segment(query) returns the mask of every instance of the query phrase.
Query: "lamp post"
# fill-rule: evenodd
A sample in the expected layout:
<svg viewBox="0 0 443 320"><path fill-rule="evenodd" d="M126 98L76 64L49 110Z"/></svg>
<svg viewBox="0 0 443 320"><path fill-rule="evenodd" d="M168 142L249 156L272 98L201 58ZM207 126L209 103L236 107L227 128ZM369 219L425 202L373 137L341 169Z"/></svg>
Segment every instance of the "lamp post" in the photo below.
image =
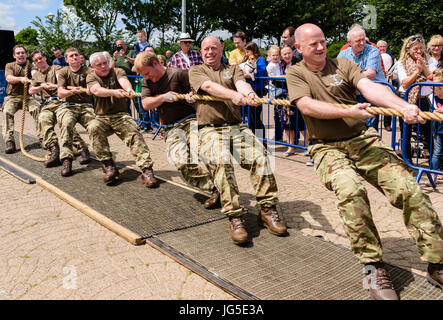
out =
<svg viewBox="0 0 443 320"><path fill-rule="evenodd" d="M182 0L182 32L185 33L186 31L186 0Z"/></svg>
<svg viewBox="0 0 443 320"><path fill-rule="evenodd" d="M51 12L49 13L48 13L47 17L51 20L53 20L55 16L55 14Z"/></svg>

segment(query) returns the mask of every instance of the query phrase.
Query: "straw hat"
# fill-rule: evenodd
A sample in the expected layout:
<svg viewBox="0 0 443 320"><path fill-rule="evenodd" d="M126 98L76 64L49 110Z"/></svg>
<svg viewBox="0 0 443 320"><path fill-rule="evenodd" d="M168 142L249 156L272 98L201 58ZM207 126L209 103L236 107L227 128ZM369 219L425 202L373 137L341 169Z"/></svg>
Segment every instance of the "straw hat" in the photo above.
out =
<svg viewBox="0 0 443 320"><path fill-rule="evenodd" d="M194 42L196 41L191 38L189 33L181 33L179 39L178 38L178 43L180 43L182 41L189 41Z"/></svg>

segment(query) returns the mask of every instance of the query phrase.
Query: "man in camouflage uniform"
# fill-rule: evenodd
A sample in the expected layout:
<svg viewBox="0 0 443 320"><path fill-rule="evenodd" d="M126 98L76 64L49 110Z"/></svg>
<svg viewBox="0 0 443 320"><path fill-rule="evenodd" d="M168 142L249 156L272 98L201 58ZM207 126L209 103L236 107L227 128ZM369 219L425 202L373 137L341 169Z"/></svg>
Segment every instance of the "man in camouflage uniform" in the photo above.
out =
<svg viewBox="0 0 443 320"><path fill-rule="evenodd" d="M61 164L59 157L60 151L57 137L54 128L56 124L56 111L62 106L62 102L57 95L57 80L56 73L62 68L58 65L48 66L47 59L40 51L36 50L31 55L32 62L40 69L33 74L32 81L29 91L32 95L40 93L42 100L42 108L39 117L39 124L44 146L51 151L51 157L43 164L47 167L53 167ZM87 145L79 135L75 128L73 130L73 145L78 150L83 150L80 160L81 165L89 162L88 149Z"/></svg>
<svg viewBox="0 0 443 320"><path fill-rule="evenodd" d="M4 101L3 108L4 119L3 122L3 137L6 145L5 152L8 153L13 153L16 151L16 147L14 137L14 115L18 110L22 108L24 89L24 84L32 78L31 70L32 68L30 63L28 66L27 72L25 72L27 55L26 49L22 46L18 45L13 48L13 56L17 61L6 64L5 69L5 76L8 83L7 90L6 89L7 96ZM27 102L28 106L28 110L34 119L36 131L39 139L41 139L38 122L38 118L40 110L40 105L32 96L28 96Z"/></svg>
<svg viewBox="0 0 443 320"><path fill-rule="evenodd" d="M56 110L57 122L61 125L60 140L60 158L62 162L62 166L61 175L65 177L72 175L72 163L74 155L73 149L74 133L74 129L77 122L81 124L86 130L89 123L94 117L94 111L91 104L88 90L84 91L86 84L86 77L88 72L88 67L81 64L78 51L74 48L69 48L65 50L65 57L68 65L57 72L58 93L58 97L63 100L63 104ZM86 147L81 150L81 156L80 160L85 159L89 159L90 155Z"/></svg>
<svg viewBox="0 0 443 320"><path fill-rule="evenodd" d="M347 59L329 59L326 55L326 42L323 32L317 25L306 24L299 27L296 32L297 48L305 58L302 62L290 68L287 74L287 83L291 102L301 110L314 144L309 147L309 153L313 157L316 172L325 186L336 194L338 201L338 209L353 252L359 260L371 274L369 290L374 299L398 299L397 295L382 260L382 250L381 241L371 215L369 201L366 190L360 180L359 175L384 193L393 206L403 210L404 221L410 233L415 240L422 260L428 262L428 280L433 284L442 288L443 284L443 236L442 225L427 195L423 193L404 163L391 148L383 144L374 128L365 129L365 119L372 116L365 109L369 104L356 103L356 90L360 91L366 99L375 105L401 110L407 123L425 122L418 115L418 107L410 104L396 96L382 85L374 83L365 77L358 65ZM333 103L343 103L353 106L349 109L343 109L330 105Z"/></svg>
<svg viewBox="0 0 443 320"><path fill-rule="evenodd" d="M141 52L136 58L134 65L136 69L144 78L142 81L142 105L145 110L157 109L159 114L160 122L164 126L167 149L168 160L175 165L180 172L187 183L202 190L212 192L211 197L204 203L204 207L208 209L220 207L220 196L212 181L211 175L203 170L198 164L198 159L193 159L190 152L191 124L197 133L197 124L195 116L195 108L193 104L183 100L179 101L175 93L186 94L190 92L190 88L188 74L188 70L173 68L167 68L161 65L155 53L149 52ZM198 141L195 141L195 147L198 148Z"/></svg>
<svg viewBox="0 0 443 320"><path fill-rule="evenodd" d="M152 168L153 164L148 147L137 127L136 123L127 112L126 103L126 99L134 93L131 85L123 69L117 68L110 68L106 52L98 52L91 55L90 60L91 66L94 71L88 74L87 81L88 88L94 96L96 117L91 122L88 128L88 131L98 160L102 162L102 168L105 173L104 182L108 184L112 182L118 177L119 173L112 158L107 137L115 133L130 149L132 154L136 159L136 164L142 171L141 179L143 184L149 188L153 188L158 187L158 180L156 179Z"/></svg>
<svg viewBox="0 0 443 320"><path fill-rule="evenodd" d="M263 146L246 125L241 123L241 105L257 105L254 100L257 97L251 87L245 80L241 69L236 65L221 65L222 45L216 37L210 36L203 39L201 51L204 60L204 64L191 67L189 73L191 87L194 93L201 93L232 100L228 102L212 101L196 101L197 118L199 130L199 155L213 177L214 184L220 193L222 212L229 216L231 238L236 243L244 243L248 241L248 236L242 216L244 209L239 203L239 192L231 159L231 152L242 168L250 170L250 179L255 191L257 201L261 207L258 219L260 224L264 224L271 233L279 236L287 234L286 227L282 221L276 208L278 202L276 181L269 166L266 152Z"/></svg>

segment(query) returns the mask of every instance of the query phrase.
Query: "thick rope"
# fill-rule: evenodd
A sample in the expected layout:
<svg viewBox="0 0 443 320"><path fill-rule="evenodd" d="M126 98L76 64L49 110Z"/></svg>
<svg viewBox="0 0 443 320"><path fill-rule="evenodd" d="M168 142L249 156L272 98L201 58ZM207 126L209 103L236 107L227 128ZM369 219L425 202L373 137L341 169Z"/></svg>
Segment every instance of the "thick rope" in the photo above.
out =
<svg viewBox="0 0 443 320"><path fill-rule="evenodd" d="M21 126L19 134L19 138L21 151L25 156L33 160L40 162L44 162L50 159L50 154L46 154L45 158L41 158L33 155L27 152L24 147L23 135L25 119L25 113L28 107L28 86L30 81L26 81L24 84L24 90L22 108ZM25 77L29 77L29 61L27 61L25 68Z"/></svg>
<svg viewBox="0 0 443 320"><path fill-rule="evenodd" d="M364 109L369 113L373 115L396 116L404 118L403 112L395 109L390 108L376 107L368 107ZM260 104L270 104L277 105L292 106L289 100L281 99L256 98L255 101ZM419 116L426 120L443 121L443 114L435 112L427 112L419 111ZM198 95L195 94L191 97L196 100L211 101L231 101L228 99L224 99L210 96ZM337 107L344 109L348 109L352 107L351 105L341 104L331 104ZM185 98L186 94L176 94L177 98L181 100ZM141 96L141 93L136 93L136 96Z"/></svg>

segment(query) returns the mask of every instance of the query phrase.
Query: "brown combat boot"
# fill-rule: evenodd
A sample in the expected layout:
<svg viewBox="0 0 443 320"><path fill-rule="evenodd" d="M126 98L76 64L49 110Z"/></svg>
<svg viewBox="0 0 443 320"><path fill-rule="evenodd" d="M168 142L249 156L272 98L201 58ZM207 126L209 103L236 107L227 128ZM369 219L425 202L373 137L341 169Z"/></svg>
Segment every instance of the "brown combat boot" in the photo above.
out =
<svg viewBox="0 0 443 320"><path fill-rule="evenodd" d="M426 277L428 281L429 282L433 285L443 290L443 264L435 264L429 263Z"/></svg>
<svg viewBox="0 0 443 320"><path fill-rule="evenodd" d="M67 177L72 175L72 159L70 158L65 158L63 159L62 160L62 167L61 174L63 177Z"/></svg>
<svg viewBox="0 0 443 320"><path fill-rule="evenodd" d="M150 188L154 188L158 187L158 180L155 178L153 170L151 165L151 167L147 168L144 169L142 174L141 177L142 182L146 187Z"/></svg>
<svg viewBox="0 0 443 320"><path fill-rule="evenodd" d="M374 263L369 263L365 265L365 268L367 276L367 281L364 282L368 287L366 288L370 293L373 299L378 300L399 300L398 296L391 281L389 274L382 261Z"/></svg>
<svg viewBox="0 0 443 320"><path fill-rule="evenodd" d="M11 140L6 142L5 153L7 154L11 154L15 152L16 150L15 142Z"/></svg>
<svg viewBox="0 0 443 320"><path fill-rule="evenodd" d="M209 199L207 199L204 203L204 208L208 209L221 208L220 194L216 188L214 186L214 190L213 188L212 193Z"/></svg>
<svg viewBox="0 0 443 320"><path fill-rule="evenodd" d="M244 220L242 216L237 216L235 217L229 217L230 227L230 234L232 239L234 243L239 244L240 244L244 243L248 241L248 234L245 228L244 224Z"/></svg>
<svg viewBox="0 0 443 320"><path fill-rule="evenodd" d="M51 155L49 159L44 163L45 167L49 168L50 167L55 167L60 165L61 163L59 158L60 152L59 146L57 142L52 142L49 146L49 150L51 151Z"/></svg>
<svg viewBox="0 0 443 320"><path fill-rule="evenodd" d="M83 165L84 164L86 164L90 162L90 153L88 149L82 149L80 153L79 163Z"/></svg>
<svg viewBox="0 0 443 320"><path fill-rule="evenodd" d="M287 229L282 220L275 206L269 207L263 207L262 205L258 218L258 222L260 226L265 227L269 230L269 232L273 234L278 236L282 236L287 234Z"/></svg>
<svg viewBox="0 0 443 320"><path fill-rule="evenodd" d="M103 178L105 183L108 184L114 181L118 178L119 174L118 168L116 167L114 162L113 159L109 159L111 160L106 160L102 161L102 169L105 174L104 178Z"/></svg>

